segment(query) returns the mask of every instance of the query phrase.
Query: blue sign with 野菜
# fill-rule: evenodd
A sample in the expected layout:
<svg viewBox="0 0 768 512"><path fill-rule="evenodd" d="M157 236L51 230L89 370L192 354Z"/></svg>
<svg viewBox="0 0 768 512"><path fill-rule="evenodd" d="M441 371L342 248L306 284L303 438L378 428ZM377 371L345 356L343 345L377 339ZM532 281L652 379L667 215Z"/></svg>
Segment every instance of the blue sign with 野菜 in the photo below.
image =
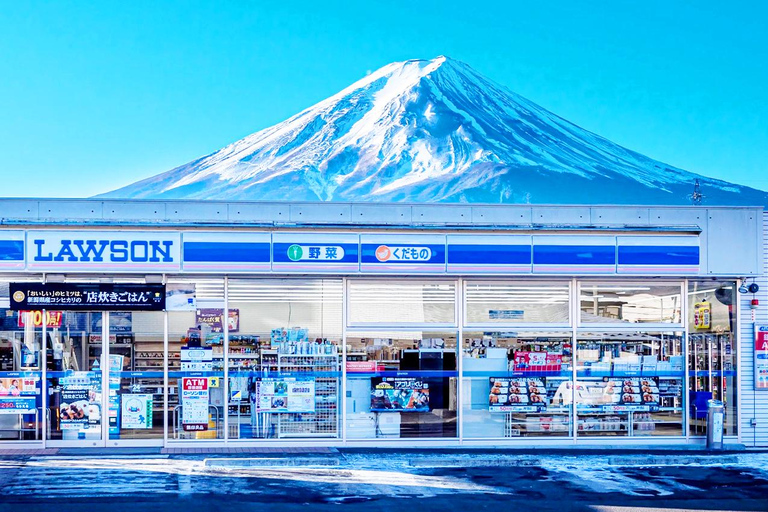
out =
<svg viewBox="0 0 768 512"><path fill-rule="evenodd" d="M490 274L636 274L699 275L702 255L699 236L686 234L649 235L459 233L443 234L431 232L384 233L261 231L192 231L176 232L146 229L142 231L62 230L0 230L0 270L27 270L33 272L151 272L164 273L187 272L317 273Z"/></svg>
<svg viewBox="0 0 768 512"><path fill-rule="evenodd" d="M359 267L359 245L358 236L347 233L334 234L328 233L274 233L272 247L272 270L289 271L357 271Z"/></svg>

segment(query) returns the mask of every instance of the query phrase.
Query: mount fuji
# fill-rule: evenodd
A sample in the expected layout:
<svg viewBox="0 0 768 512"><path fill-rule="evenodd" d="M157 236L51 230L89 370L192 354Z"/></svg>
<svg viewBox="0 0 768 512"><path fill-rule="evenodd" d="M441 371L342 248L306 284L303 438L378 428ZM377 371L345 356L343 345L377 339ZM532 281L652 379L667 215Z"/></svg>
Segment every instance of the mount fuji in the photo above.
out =
<svg viewBox="0 0 768 512"><path fill-rule="evenodd" d="M331 97L278 124L252 134L213 153L166 172L99 196L121 198L385 202L437 202L566 204L688 204L697 179L706 204L768 205L768 192L701 176L648 158L579 127L486 78L459 61L440 56L432 60L412 60L386 65Z"/></svg>

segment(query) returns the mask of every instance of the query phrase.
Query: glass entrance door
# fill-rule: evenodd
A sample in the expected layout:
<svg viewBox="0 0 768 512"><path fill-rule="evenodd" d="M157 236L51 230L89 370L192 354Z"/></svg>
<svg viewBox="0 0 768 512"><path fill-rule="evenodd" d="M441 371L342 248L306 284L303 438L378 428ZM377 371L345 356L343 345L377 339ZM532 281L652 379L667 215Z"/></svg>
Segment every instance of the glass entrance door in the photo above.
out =
<svg viewBox="0 0 768 512"><path fill-rule="evenodd" d="M108 387L104 379L108 376L105 369L108 339L108 314L101 312L88 313L67 311L62 313L62 323L52 327L44 334L46 367L47 421L46 436L49 446L80 446L97 447L105 445L106 403L104 399Z"/></svg>

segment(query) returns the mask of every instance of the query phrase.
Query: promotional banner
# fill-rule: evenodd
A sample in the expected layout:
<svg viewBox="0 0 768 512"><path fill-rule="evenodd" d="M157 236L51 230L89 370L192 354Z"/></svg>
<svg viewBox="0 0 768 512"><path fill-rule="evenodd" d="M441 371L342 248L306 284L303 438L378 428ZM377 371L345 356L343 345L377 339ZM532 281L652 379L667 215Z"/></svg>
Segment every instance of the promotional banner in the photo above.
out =
<svg viewBox="0 0 768 512"><path fill-rule="evenodd" d="M12 310L48 309L65 310L115 310L160 311L164 310L166 293L164 284L120 284L98 283L79 284L67 283L10 283L10 305Z"/></svg>
<svg viewBox="0 0 768 512"><path fill-rule="evenodd" d="M768 325L755 325L754 365L755 385L755 390L768 391Z"/></svg>
<svg viewBox="0 0 768 512"><path fill-rule="evenodd" d="M252 396L252 403L256 412L275 413L309 413L315 411L315 380L311 378L260 378L254 381L254 392Z"/></svg>
<svg viewBox="0 0 768 512"><path fill-rule="evenodd" d="M224 308L203 308L196 310L196 324L199 325L204 324L210 326L212 333L223 333L223 324L222 320ZM239 332L239 309L229 309L228 316L228 329L230 333L235 333Z"/></svg>
<svg viewBox="0 0 768 512"><path fill-rule="evenodd" d="M644 377L642 378L635 378L613 379L597 381L581 381L576 385L577 409L588 409L597 408L605 412L644 411L657 411L660 405L659 377Z"/></svg>
<svg viewBox="0 0 768 512"><path fill-rule="evenodd" d="M208 430L208 422L209 392L208 379L204 377L183 377L182 382L181 394L182 416L181 422L183 430L188 431L203 431Z"/></svg>
<svg viewBox="0 0 768 512"><path fill-rule="evenodd" d="M31 395L39 393L38 382L38 377L20 377L0 378L0 396L12 396Z"/></svg>
<svg viewBox="0 0 768 512"><path fill-rule="evenodd" d="M152 428L152 415L153 395L149 394L123 394L121 397L121 428L126 429L147 429Z"/></svg>
<svg viewBox="0 0 768 512"><path fill-rule="evenodd" d="M380 379L372 379L373 388L371 392L371 411L380 412L429 412L429 386L422 379L394 377L385 377Z"/></svg>
<svg viewBox="0 0 768 512"><path fill-rule="evenodd" d="M39 310L33 311L22 311L24 310L18 312L18 317L17 326L21 328L26 327L27 320L36 328L42 327L43 323L43 312ZM46 328L61 328L63 316L63 311L51 311L47 310L45 313L46 323Z"/></svg>
<svg viewBox="0 0 768 512"><path fill-rule="evenodd" d="M86 389L62 389L60 398L61 400L59 408L60 416L60 426L61 430L79 430L88 427L89 422L90 406L89 391Z"/></svg>
<svg viewBox="0 0 768 512"><path fill-rule="evenodd" d="M711 303L705 301L703 302L699 302L694 305L694 326L696 330L710 329L711 325Z"/></svg>
<svg viewBox="0 0 768 512"><path fill-rule="evenodd" d="M540 412L546 410L547 402L546 382L544 378L524 378L490 377L489 412Z"/></svg>
<svg viewBox="0 0 768 512"><path fill-rule="evenodd" d="M33 397L0 397L0 415L7 414L34 414L36 407L36 399Z"/></svg>

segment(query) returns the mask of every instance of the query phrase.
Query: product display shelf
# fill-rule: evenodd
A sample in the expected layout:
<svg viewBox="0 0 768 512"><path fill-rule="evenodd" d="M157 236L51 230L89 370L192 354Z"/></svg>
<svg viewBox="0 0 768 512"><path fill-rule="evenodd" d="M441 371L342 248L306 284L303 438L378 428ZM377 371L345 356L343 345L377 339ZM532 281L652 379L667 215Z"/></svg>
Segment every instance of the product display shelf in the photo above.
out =
<svg viewBox="0 0 768 512"><path fill-rule="evenodd" d="M279 413L278 437L339 437L339 415L338 406L339 378L333 375L339 373L339 353L329 354L313 354L309 355L283 354L277 353L278 371L282 372L291 373L298 377L304 374L311 377L318 373L322 374L315 377L315 413Z"/></svg>

